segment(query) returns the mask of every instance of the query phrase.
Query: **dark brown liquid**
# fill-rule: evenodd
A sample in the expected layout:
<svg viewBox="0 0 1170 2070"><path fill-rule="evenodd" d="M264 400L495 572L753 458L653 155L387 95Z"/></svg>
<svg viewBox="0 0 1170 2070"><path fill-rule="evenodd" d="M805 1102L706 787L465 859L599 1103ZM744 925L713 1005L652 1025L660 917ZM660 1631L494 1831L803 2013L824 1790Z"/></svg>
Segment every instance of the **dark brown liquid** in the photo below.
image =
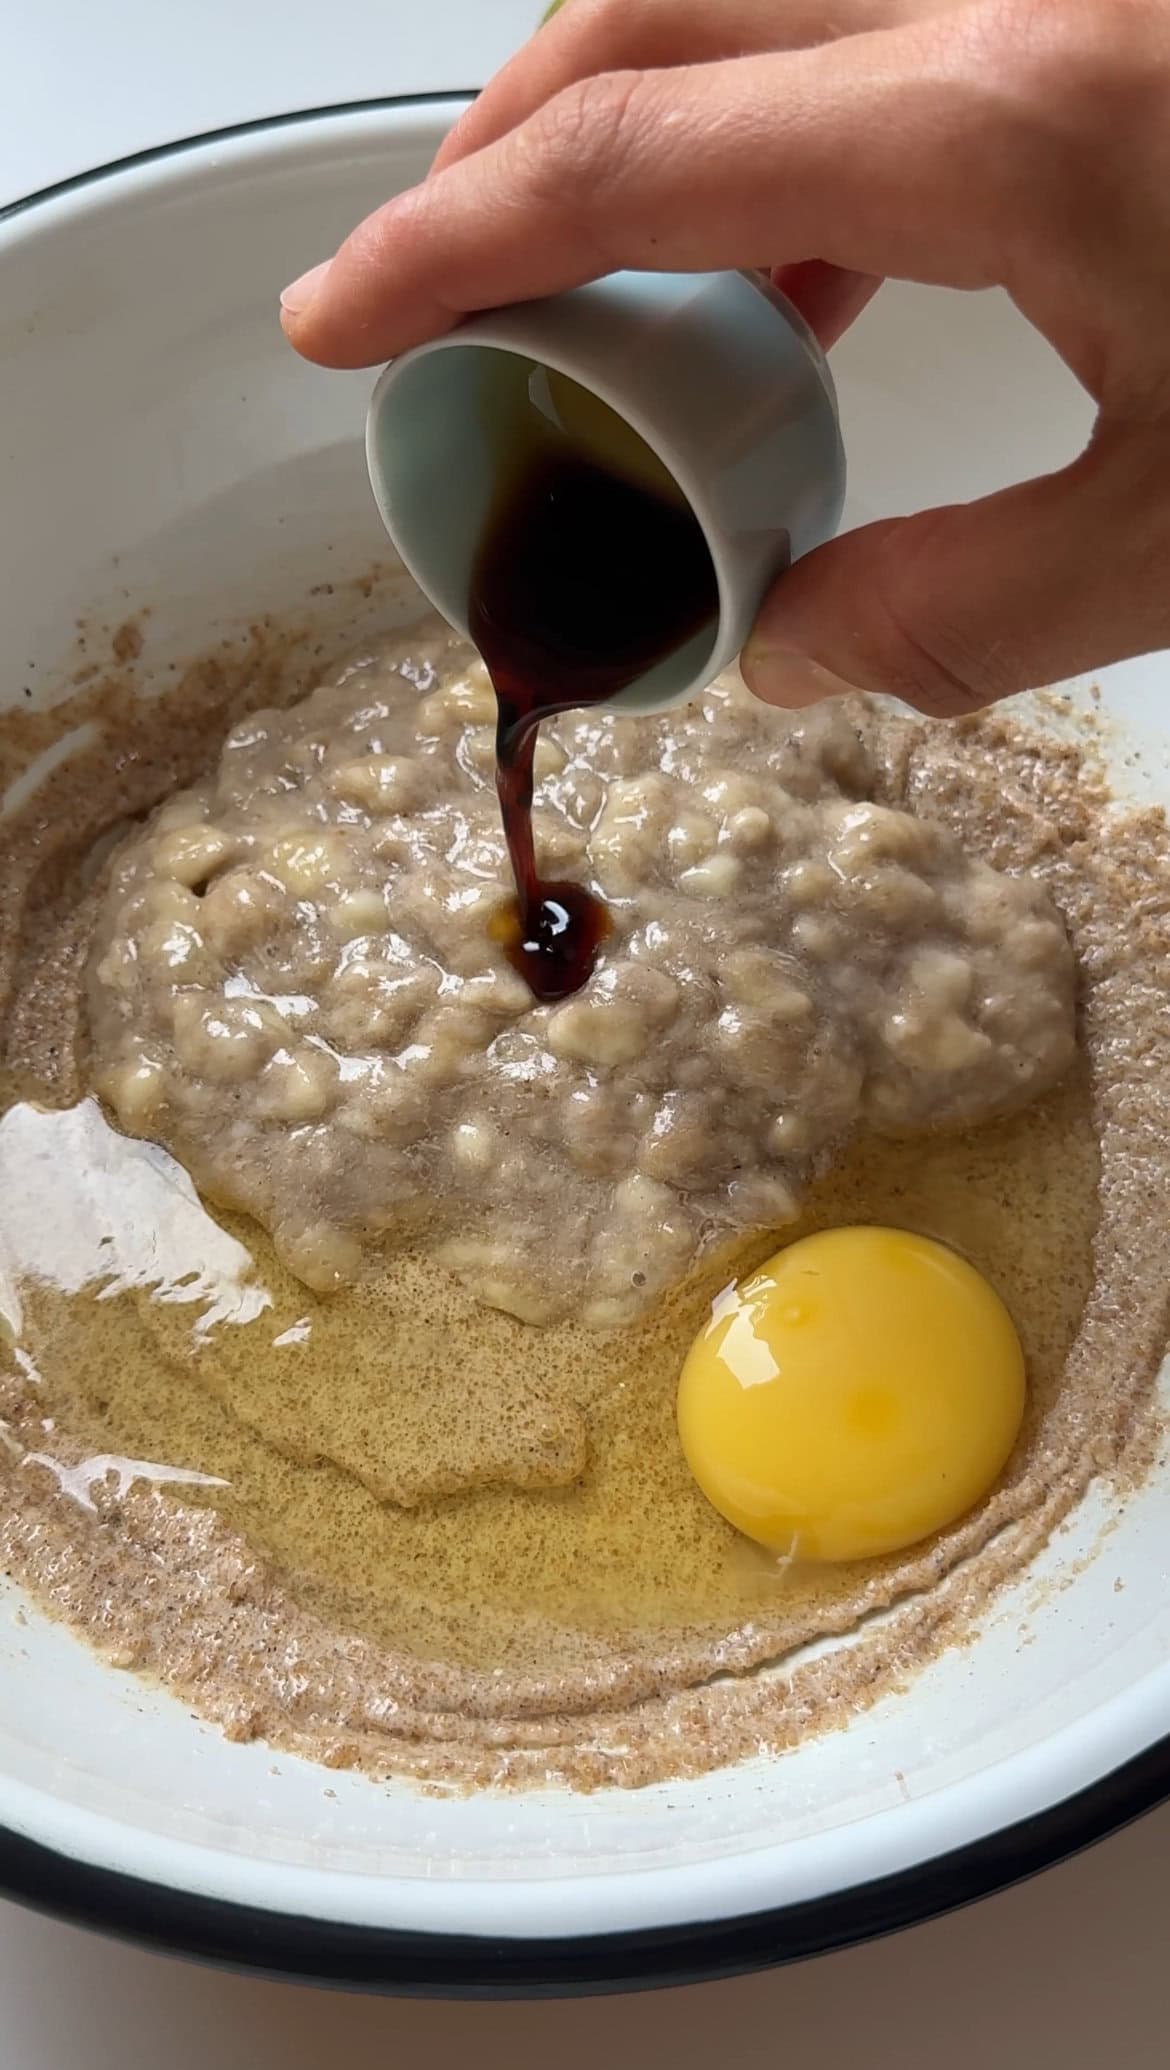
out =
<svg viewBox="0 0 1170 2070"><path fill-rule="evenodd" d="M516 889L516 907L497 934L538 999L556 1000L578 989L588 977L609 925L605 909L584 886L542 879L534 849L531 815L534 752L539 721L558 712L597 704L617 694L717 616L717 580L701 527L684 500L619 474L542 422L488 524L473 572L470 631L489 669L497 697L497 786Z"/></svg>

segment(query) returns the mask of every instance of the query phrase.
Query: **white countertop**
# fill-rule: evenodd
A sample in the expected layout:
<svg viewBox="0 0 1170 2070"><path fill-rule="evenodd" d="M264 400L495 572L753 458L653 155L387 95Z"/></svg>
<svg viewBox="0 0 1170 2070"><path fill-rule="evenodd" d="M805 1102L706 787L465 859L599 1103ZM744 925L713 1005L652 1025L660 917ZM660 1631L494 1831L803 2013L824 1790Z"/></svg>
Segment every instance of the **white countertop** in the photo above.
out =
<svg viewBox="0 0 1170 2070"><path fill-rule="evenodd" d="M1165 1887L1170 1864L1170 1806L1090 1853L1014 1891L896 1938L787 1970L685 1991L563 2005L468 2006L361 1999L226 1976L111 1945L0 1903L0 2070L157 2070L314 2070L333 2059L352 2069L423 2060L434 2070L518 2070L549 2057L562 2070L648 2063L657 2051L678 2070L722 2060L739 2069L787 2063L862 2070L985 2070L999 2062L1007 2070L1152 2070L1166 2061ZM0 78L0 205L116 157L241 121L338 102L475 86L533 23L537 0L59 0L6 10Z"/></svg>
<svg viewBox="0 0 1170 2070"><path fill-rule="evenodd" d="M38 6L12 4L2 9L3 37L0 59L0 206L73 174L162 143L266 116L379 97L476 87L531 29L544 0L45 0Z"/></svg>

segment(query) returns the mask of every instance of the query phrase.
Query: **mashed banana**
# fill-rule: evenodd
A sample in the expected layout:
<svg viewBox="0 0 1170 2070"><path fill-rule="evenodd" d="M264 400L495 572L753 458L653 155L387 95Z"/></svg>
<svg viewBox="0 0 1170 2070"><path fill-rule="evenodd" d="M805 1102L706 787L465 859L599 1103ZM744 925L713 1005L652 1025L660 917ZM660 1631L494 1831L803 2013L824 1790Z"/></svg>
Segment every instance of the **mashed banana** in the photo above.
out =
<svg viewBox="0 0 1170 2070"><path fill-rule="evenodd" d="M601 1329L644 1315L714 1243L791 1222L818 1160L860 1126L889 1134L958 1125L1020 1105L1057 1082L1074 1055L1073 964L1062 921L1039 883L993 871L944 826L877 801L884 778L858 704L836 701L785 719L726 682L662 719L571 713L541 730L534 826L542 866L585 883L609 905L613 932L584 990L556 1006L538 1005L489 935L488 916L507 894L508 870L494 788L494 696L474 652L431 619L286 710L255 711L230 731L212 775L167 803L115 860L89 977L93 1081L125 1129L166 1142L211 1198L261 1221L288 1267L317 1291L354 1279L363 1247L425 1246L481 1300L539 1325L570 1316Z"/></svg>

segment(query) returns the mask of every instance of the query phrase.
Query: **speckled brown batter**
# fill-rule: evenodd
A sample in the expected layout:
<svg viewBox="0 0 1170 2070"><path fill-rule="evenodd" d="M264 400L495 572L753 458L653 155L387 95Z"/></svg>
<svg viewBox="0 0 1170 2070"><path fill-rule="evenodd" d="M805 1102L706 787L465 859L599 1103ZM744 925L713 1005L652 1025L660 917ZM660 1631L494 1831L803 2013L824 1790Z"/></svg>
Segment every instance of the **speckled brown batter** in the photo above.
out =
<svg viewBox="0 0 1170 2070"><path fill-rule="evenodd" d="M114 1134L85 1094L76 1054L80 963L105 829L191 779L240 708L279 701L296 683L249 668L188 684L186 697L133 715L134 758L126 759L129 708L89 691L68 716L101 730L9 821L3 959L9 1110L0 1123L0 1259L11 1350L0 1366L0 1541L7 1567L121 1664L160 1675L235 1736L263 1735L330 1761L453 1784L562 1778L581 1787L699 1770L834 1724L962 1634L992 1588L1031 1555L1097 1472L1136 1471L1149 1441L1151 1380L1165 1340L1170 1244L1145 1206L1166 1185L1170 1067L1170 866L1161 815L1109 820L1107 803L1073 749L1026 739L1002 716L952 728L879 727L887 797L926 810L997 867L1033 870L1062 908L1080 961L1085 1072L1030 1112L965 1135L896 1146L862 1142L813 1193L798 1228L869 1216L927 1230L961 1245L1004 1292L1023 1332L1032 1380L1028 1425L1007 1476L980 1510L923 1550L851 1570L778 1572L709 1511L686 1474L672 1431L679 1357L716 1286L772 1248L768 1237L716 1258L645 1322L617 1333L542 1331L480 1307L435 1265L402 1257L387 1278L322 1303L295 1282L246 1222L217 1227L164 1154ZM56 736L61 718L6 726L9 774ZM812 1663L792 1659L803 1641L827 1631L851 1635L844 1647ZM878 1628L859 1629L867 1613L894 1606Z"/></svg>

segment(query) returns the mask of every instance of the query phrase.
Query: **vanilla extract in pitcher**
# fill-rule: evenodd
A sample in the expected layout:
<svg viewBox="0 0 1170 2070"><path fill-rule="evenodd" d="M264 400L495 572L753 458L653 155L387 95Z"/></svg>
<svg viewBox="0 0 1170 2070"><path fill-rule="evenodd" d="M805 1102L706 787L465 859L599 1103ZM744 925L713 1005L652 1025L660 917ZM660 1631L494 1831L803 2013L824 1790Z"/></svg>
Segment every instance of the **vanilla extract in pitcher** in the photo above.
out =
<svg viewBox="0 0 1170 2070"><path fill-rule="evenodd" d="M703 532L680 489L649 447L613 412L577 385L535 366L530 372L524 406L509 417L509 443L500 485L473 568L469 629L491 675L497 699L497 787L516 890L516 903L493 930L538 1000L559 1000L585 983L608 929L606 908L582 885L544 880L534 850L531 815L534 753L539 721L561 711L604 703L669 655L718 617L717 578Z"/></svg>

